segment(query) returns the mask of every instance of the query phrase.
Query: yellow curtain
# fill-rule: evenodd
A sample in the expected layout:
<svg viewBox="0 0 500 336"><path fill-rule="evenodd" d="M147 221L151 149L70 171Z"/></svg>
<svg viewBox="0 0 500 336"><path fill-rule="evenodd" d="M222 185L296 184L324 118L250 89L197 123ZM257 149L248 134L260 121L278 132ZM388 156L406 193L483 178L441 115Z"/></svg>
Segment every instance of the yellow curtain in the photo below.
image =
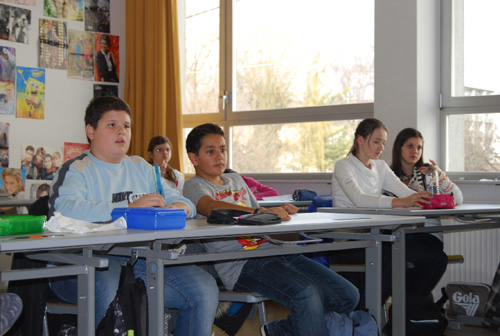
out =
<svg viewBox="0 0 500 336"><path fill-rule="evenodd" d="M130 153L136 155L141 155L148 160L147 146L152 136L161 135L167 136L171 141L173 154L170 162L171 166L182 171L182 156L183 158L181 95L180 88L180 71L177 8L176 0L126 0L126 63L125 86L125 98L132 110L132 137Z"/></svg>

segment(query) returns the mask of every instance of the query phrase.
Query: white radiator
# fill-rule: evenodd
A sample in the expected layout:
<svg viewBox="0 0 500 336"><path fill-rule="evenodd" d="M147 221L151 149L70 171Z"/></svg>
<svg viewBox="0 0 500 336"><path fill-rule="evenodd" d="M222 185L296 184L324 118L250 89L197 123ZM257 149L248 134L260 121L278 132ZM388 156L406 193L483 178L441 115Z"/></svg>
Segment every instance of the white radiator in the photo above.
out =
<svg viewBox="0 0 500 336"><path fill-rule="evenodd" d="M464 258L464 263L460 264L449 264L447 270L440 282L433 291L433 295L436 300L441 297L440 289L449 282L459 281L468 282L478 282L491 284L500 260L500 229L484 230L450 233L444 234L445 252L449 255L462 255ZM457 223L450 219L442 219L442 225Z"/></svg>

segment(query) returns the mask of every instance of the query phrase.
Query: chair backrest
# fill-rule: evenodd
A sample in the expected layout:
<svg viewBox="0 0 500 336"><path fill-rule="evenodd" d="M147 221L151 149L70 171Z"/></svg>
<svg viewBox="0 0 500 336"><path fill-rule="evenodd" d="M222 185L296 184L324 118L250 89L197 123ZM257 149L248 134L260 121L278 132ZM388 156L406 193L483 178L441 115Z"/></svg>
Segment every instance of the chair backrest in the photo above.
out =
<svg viewBox="0 0 500 336"><path fill-rule="evenodd" d="M317 208L320 207L332 207L333 205L333 199L331 194L327 194L323 195L319 195L314 198L308 208L307 212L317 212Z"/></svg>

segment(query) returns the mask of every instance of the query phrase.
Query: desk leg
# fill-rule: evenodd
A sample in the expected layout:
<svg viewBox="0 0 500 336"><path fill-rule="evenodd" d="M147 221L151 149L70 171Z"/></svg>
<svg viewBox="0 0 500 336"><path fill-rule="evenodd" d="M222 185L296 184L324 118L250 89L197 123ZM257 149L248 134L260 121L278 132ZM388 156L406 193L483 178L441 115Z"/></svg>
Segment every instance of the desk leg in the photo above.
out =
<svg viewBox="0 0 500 336"><path fill-rule="evenodd" d="M84 335L95 336L95 268L87 265L87 273L78 275L78 315L77 319L78 329L78 335Z"/></svg>
<svg viewBox="0 0 500 336"><path fill-rule="evenodd" d="M406 314L406 264L405 241L405 229L395 231L396 239L392 246L392 301L393 335L405 336Z"/></svg>
<svg viewBox="0 0 500 336"><path fill-rule="evenodd" d="M148 305L149 335L151 336L164 335L164 264L162 259L156 258L146 258L147 268L147 283Z"/></svg>
<svg viewBox="0 0 500 336"><path fill-rule="evenodd" d="M365 268L365 281L366 303L366 307L372 315L376 318L379 328L380 329L382 325L382 321L384 321L382 307L381 291L382 265L381 261L382 251L382 245L380 241L376 241L376 246L366 248L365 251L366 255Z"/></svg>

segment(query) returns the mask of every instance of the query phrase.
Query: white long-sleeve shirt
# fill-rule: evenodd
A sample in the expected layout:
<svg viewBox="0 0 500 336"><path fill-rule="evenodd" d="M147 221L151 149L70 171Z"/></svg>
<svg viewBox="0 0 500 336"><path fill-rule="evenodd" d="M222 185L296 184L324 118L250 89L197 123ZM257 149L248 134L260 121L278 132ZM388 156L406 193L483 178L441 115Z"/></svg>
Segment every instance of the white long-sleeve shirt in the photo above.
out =
<svg viewBox="0 0 500 336"><path fill-rule="evenodd" d="M347 157L336 162L332 180L332 187L333 205L340 208L351 207L362 207L391 208L393 197L382 195L383 190L387 190L401 198L410 196L415 192L408 188L392 171L385 161L381 160L371 160L371 168L367 168L358 158L350 153Z"/></svg>

